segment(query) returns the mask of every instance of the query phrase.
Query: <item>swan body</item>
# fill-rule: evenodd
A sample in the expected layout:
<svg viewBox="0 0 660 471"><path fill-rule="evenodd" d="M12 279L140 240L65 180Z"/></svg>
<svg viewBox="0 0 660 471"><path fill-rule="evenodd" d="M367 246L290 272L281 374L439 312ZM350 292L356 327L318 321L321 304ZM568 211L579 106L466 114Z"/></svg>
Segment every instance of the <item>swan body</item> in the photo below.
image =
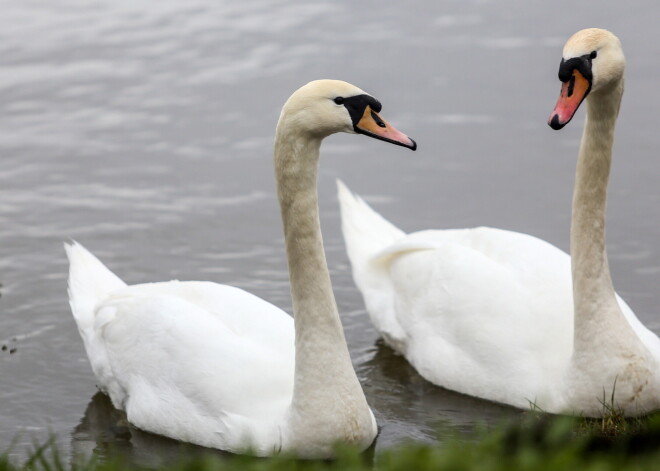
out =
<svg viewBox="0 0 660 471"><path fill-rule="evenodd" d="M550 124L566 124L587 94L588 115L579 159L574 202L571 245L573 257L544 241L530 235L486 227L451 230L430 230L407 234L390 224L339 182L342 227L355 281L361 292L372 321L390 346L403 355L427 380L452 390L521 408L533 405L548 412L598 416L604 412L603 401L633 416L660 408L660 339L641 324L627 304L615 294L609 274L604 241L604 206L614 124L622 90L624 60L618 39L608 31L593 29L579 32L569 40L564 50L564 87ZM573 71L583 69L590 80L571 79ZM567 92L572 80L572 94Z"/></svg>
<svg viewBox="0 0 660 471"><path fill-rule="evenodd" d="M321 239L316 196L316 175L321 139L335 132L360 133L415 149L415 143L378 117L381 104L361 90L344 82L326 80L311 82L294 93L283 108L277 128L274 159L290 270L294 317L258 297L234 287L208 282L164 282L128 286L78 243L65 246L70 263L69 286L70 305L100 388L109 395L115 407L125 411L129 422L140 429L198 445L265 456L287 451L303 458L331 458L339 442L366 449L376 436L376 424L352 366L332 291Z"/></svg>

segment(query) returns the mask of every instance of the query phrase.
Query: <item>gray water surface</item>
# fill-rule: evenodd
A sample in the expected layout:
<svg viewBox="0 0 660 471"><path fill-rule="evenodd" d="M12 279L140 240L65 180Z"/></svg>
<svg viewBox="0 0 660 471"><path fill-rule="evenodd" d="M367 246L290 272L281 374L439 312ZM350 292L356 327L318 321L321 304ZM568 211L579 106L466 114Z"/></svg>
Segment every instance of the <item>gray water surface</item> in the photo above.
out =
<svg viewBox="0 0 660 471"><path fill-rule="evenodd" d="M517 411L436 388L379 342L352 279L340 232L334 180L339 177L403 230L487 225L531 233L567 250L573 176L584 111L564 130L555 133L545 124L561 89L557 74L563 42L577 29L594 26L609 28L621 37L628 61L626 90L617 133L608 214L608 245L615 286L647 326L660 333L660 243L660 176L657 78L660 73L660 6L654 1L608 2L438 1L380 2L145 0L9 0L0 5L0 335L0 385L0 451L15 441L15 455L53 431L65 454L97 452L110 444L129 447L136 457L176 452L178 445L143 433L127 440L122 429L107 429L106 419L115 413L100 396L66 300L67 265L61 242L72 237L85 245L128 283L177 279L210 280L242 287L291 312L288 278L271 164L273 134L280 107L292 91L313 78L340 78L354 83L383 101L383 116L420 143L417 153L363 137L333 135L323 146L319 185L324 238L336 293L354 363L382 430L375 447L382 449L407 440L433 442L520 415Z"/></svg>

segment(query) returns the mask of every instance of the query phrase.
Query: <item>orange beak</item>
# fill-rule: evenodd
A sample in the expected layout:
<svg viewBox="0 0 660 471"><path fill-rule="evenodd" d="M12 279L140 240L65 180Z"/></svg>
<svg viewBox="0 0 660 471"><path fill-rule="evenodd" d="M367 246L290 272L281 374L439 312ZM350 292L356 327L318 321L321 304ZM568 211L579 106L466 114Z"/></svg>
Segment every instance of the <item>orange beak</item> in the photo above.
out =
<svg viewBox="0 0 660 471"><path fill-rule="evenodd" d="M550 116L548 123L553 129L557 130L563 128L572 118L582 102L588 94L591 88L591 82L587 79L576 69L574 69L571 78L562 85L560 96L553 111Z"/></svg>
<svg viewBox="0 0 660 471"><path fill-rule="evenodd" d="M397 145L403 146L409 148L414 151L417 147L416 142L392 126L381 118L376 112L372 110L370 106L366 106L363 115L354 127L355 131L359 133Z"/></svg>

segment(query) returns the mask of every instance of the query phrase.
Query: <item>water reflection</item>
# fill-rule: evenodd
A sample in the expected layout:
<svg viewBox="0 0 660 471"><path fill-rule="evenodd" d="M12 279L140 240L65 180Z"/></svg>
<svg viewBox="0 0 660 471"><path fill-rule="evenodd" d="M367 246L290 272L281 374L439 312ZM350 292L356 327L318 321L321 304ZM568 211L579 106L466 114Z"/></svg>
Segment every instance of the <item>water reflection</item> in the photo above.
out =
<svg viewBox="0 0 660 471"><path fill-rule="evenodd" d="M377 340L372 349L373 357L358 366L358 373L370 404L382 428L377 446L382 449L405 441L434 442L457 437L468 440L473 438L475 431L500 425L509 420L520 417L523 412L510 407L474 398L433 385L420 376L406 360L384 344L383 340Z"/></svg>
<svg viewBox="0 0 660 471"><path fill-rule="evenodd" d="M129 424L124 413L114 408L108 396L98 391L90 401L80 422L75 428L71 435L71 447L72 461L79 462L89 461L93 457L102 460L111 460L119 456L129 462L140 466L156 468L165 464L172 464L186 457L205 456L209 454L220 457L232 456L231 454L216 450L177 441L142 431Z"/></svg>
<svg viewBox="0 0 660 471"><path fill-rule="evenodd" d="M225 459L230 459L236 455L218 450L185 443L139 430L127 422L125 413L114 408L108 396L98 391L90 401L82 418L71 434L71 462L86 463L93 458L103 461L107 461L119 458L123 461L142 467L157 468L166 464L170 465L179 461L209 456ZM361 454L364 462L373 462L375 448L375 444Z"/></svg>
<svg viewBox="0 0 660 471"><path fill-rule="evenodd" d="M559 91L555 72L565 37L586 26L605 26L621 36L628 57L626 89L617 136L608 214L609 255L616 287L648 327L660 333L658 277L660 266L658 203L660 199L657 120L660 29L656 26L657 1L640 0L634 10L624 1L597 10L585 2L444 1L376 2L308 2L297 0L191 1L107 0L37 0L4 3L0 20L0 151L0 340L19 349L0 353L0 451L20 432L16 452L55 431L66 454L83 406L95 392L94 378L67 303L63 240L76 237L129 283L171 279L204 279L240 286L290 311L288 279L271 166L273 131L283 100L305 81L324 77L345 78L380 98L390 119L420 142L419 152L402 158L398 150L340 135L327 140L319 176L321 215L330 268L351 354L382 429L376 447L383 448L407 439L434 441L456 432L469 436L478 424L492 425L520 413L429 385L402 359L378 342L350 273L341 236L334 180L339 177L401 228L494 226L529 233L567 249L571 189L581 128L578 124L557 137L544 123ZM91 411L72 441L79 451L108 453L110 443L142 457L139 444L157 440L165 448L142 456L169 456L166 448L180 445L131 430L130 441L94 424L104 415Z"/></svg>
<svg viewBox="0 0 660 471"><path fill-rule="evenodd" d="M379 339L367 353L371 357L356 367L369 402L379 422L379 434L373 446L365 452L365 460L377 451L405 442L441 442L449 438L468 440L474 439L475 431L500 425L509 420L518 418L524 413L509 407L476 399L438 387L426 381L400 356L396 354ZM107 394L97 392L90 401L82 418L71 434L71 452L73 460L89 460L92 456L102 460L112 459L118 455L132 463L143 466L156 467L164 463L172 463L183 457L213 455L225 458L233 455L222 451L192 445L142 431L128 423L125 413L114 408Z"/></svg>

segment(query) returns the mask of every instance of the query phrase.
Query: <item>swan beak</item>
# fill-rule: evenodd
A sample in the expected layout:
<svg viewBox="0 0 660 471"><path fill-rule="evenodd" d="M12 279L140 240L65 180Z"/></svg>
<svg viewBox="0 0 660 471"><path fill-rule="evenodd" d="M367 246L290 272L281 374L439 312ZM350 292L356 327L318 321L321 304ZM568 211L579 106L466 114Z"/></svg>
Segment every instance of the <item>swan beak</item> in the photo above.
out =
<svg viewBox="0 0 660 471"><path fill-rule="evenodd" d="M354 126L354 130L359 133L394 144L409 148L414 151L417 147L416 142L392 126L381 118L370 106L366 106L362 117Z"/></svg>
<svg viewBox="0 0 660 471"><path fill-rule="evenodd" d="M572 118L582 102L588 94L591 88L591 82L586 78L575 68L569 80L563 83L559 98L554 109L551 114L548 123L553 129L558 130L564 127Z"/></svg>

